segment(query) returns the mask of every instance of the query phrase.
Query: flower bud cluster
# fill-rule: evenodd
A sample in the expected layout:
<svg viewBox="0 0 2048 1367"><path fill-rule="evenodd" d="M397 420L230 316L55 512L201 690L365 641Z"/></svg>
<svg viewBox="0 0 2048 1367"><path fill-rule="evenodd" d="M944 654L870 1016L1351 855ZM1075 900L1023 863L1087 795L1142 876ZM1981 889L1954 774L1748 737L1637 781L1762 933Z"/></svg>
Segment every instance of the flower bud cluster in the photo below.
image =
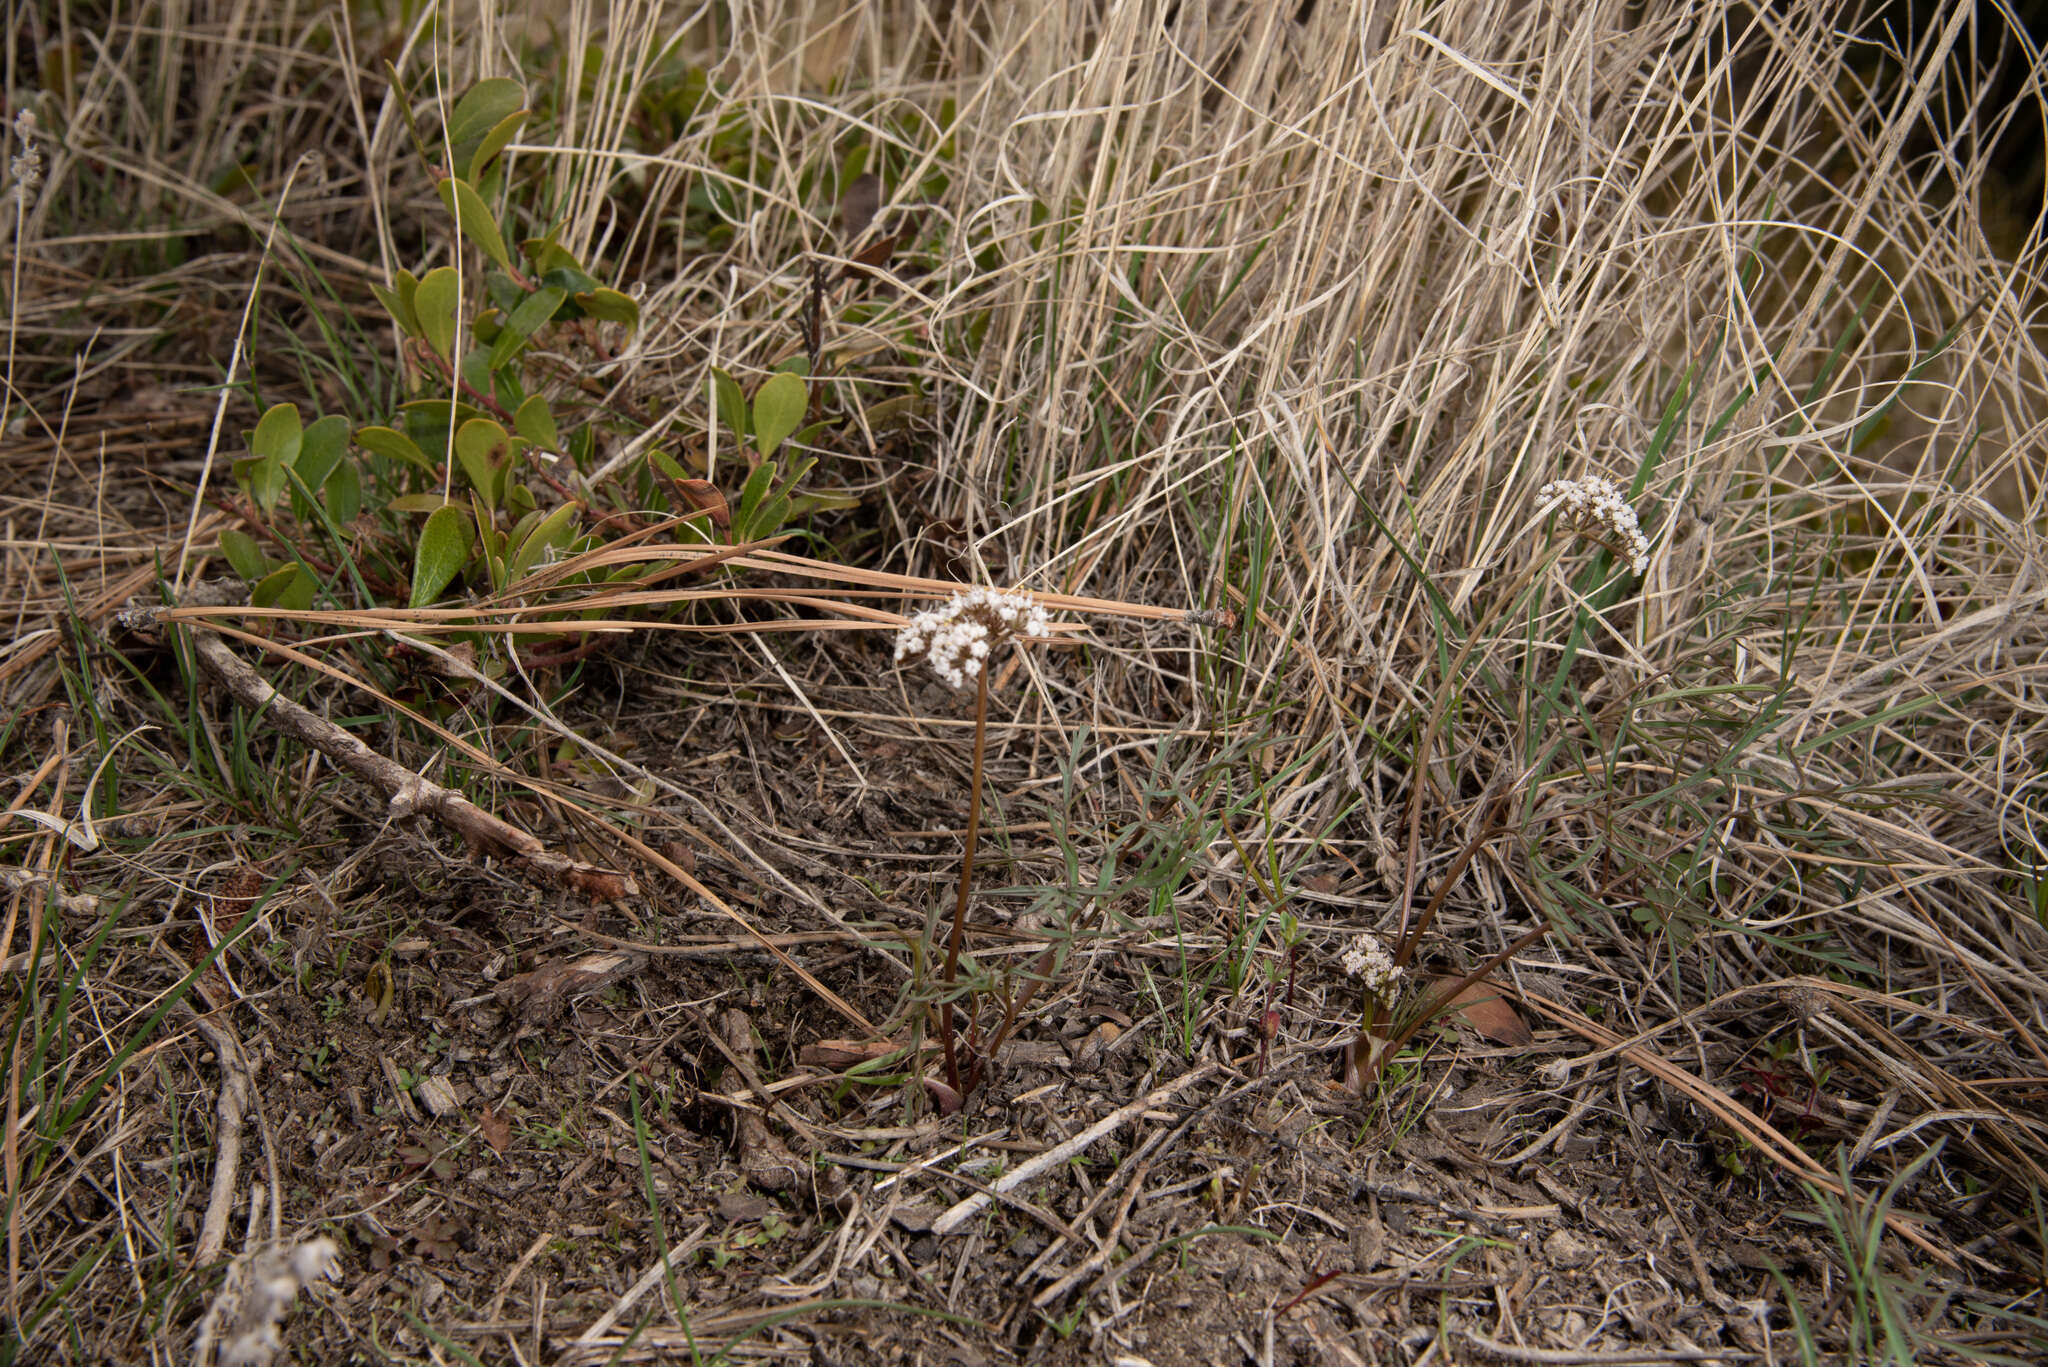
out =
<svg viewBox="0 0 2048 1367"><path fill-rule="evenodd" d="M1648 565L1650 545L1639 525L1636 513L1613 482L1597 475L1553 481L1539 489L1539 500L1561 502L1563 512L1582 530L1602 539L1613 538L1628 558L1632 573L1640 575Z"/></svg>
<svg viewBox="0 0 2048 1367"><path fill-rule="evenodd" d="M43 174L42 154L36 140L39 131L33 111L21 109L14 122L14 135L21 148L10 160L9 171L11 183L9 193L25 209L33 205Z"/></svg>
<svg viewBox="0 0 2048 1367"><path fill-rule="evenodd" d="M1403 970L1397 966L1381 942L1369 935L1361 937L1343 956L1342 965L1347 975L1361 978L1367 990L1375 995L1380 995L1402 975Z"/></svg>
<svg viewBox="0 0 2048 1367"><path fill-rule="evenodd" d="M976 588L955 597L944 606L916 614L898 636L895 654L897 661L922 655L941 679L955 688L963 688L979 677L994 646L1013 636L1044 638L1050 633L1047 611L1026 595Z"/></svg>

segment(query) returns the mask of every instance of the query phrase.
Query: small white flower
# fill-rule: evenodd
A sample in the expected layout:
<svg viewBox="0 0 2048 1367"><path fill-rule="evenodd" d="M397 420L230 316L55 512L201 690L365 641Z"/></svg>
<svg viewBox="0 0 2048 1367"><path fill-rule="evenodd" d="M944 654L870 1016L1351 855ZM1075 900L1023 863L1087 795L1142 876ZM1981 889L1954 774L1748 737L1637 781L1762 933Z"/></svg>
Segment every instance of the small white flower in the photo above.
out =
<svg viewBox="0 0 2048 1367"><path fill-rule="evenodd" d="M963 688L978 678L995 645L1013 636L1043 638L1049 635L1049 619L1045 610L1027 595L975 588L956 596L942 607L915 614L897 638L895 657L898 661L922 655L941 679L956 688Z"/></svg>
<svg viewBox="0 0 2048 1367"><path fill-rule="evenodd" d="M1343 956L1342 965L1347 975L1361 978L1367 990L1377 995L1381 994L1402 975L1403 970L1396 966L1383 944L1373 936L1361 936Z"/></svg>
<svg viewBox="0 0 2048 1367"><path fill-rule="evenodd" d="M329 1279L338 1269L338 1248L332 1240L320 1236L286 1252L270 1249L259 1255L252 1265L239 1265L230 1275L231 1282L239 1273L247 1279L235 1335L220 1349L219 1361L226 1367L266 1367L284 1348L280 1325L303 1287Z"/></svg>
<svg viewBox="0 0 2048 1367"><path fill-rule="evenodd" d="M1636 514L1614 482L1598 476L1553 481L1540 488L1538 497L1546 503L1557 503L1566 516L1581 530L1603 539L1613 538L1627 554L1631 571L1640 576L1649 563L1650 544L1640 528Z"/></svg>

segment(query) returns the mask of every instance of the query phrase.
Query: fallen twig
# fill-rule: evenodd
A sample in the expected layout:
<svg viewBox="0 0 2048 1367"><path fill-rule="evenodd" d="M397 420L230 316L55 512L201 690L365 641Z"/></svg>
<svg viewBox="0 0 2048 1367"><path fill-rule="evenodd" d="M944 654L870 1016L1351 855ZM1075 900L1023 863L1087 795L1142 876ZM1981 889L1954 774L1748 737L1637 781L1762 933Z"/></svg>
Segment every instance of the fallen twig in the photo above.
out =
<svg viewBox="0 0 2048 1367"><path fill-rule="evenodd" d="M266 712L280 733L314 748L384 794L393 818L429 815L464 838L473 849L494 852L541 879L602 901L617 901L638 893L631 876L568 858L549 849L544 842L480 808L459 793L442 786L376 752L342 728L278 693L259 673L210 630L193 629L190 639L199 662L235 699L253 712Z"/></svg>
<svg viewBox="0 0 2048 1367"><path fill-rule="evenodd" d="M994 1196L1002 1196L1060 1165L1141 1114L1160 1105L1189 1086L1215 1072L1217 1065L1209 1062L1152 1091L1066 1141L1031 1158L993 1183L988 1193L977 1193L953 1205L933 1222L932 1233L941 1236L952 1233L990 1204Z"/></svg>
<svg viewBox="0 0 2048 1367"><path fill-rule="evenodd" d="M213 1048L221 1074L214 1153L214 1171L210 1193L194 1255L194 1265L204 1267L218 1259L224 1250L228 1221L233 1207L242 1147L242 1133L248 1108L255 1095L250 1067L233 1033L205 1016L191 1012L191 1023Z"/></svg>

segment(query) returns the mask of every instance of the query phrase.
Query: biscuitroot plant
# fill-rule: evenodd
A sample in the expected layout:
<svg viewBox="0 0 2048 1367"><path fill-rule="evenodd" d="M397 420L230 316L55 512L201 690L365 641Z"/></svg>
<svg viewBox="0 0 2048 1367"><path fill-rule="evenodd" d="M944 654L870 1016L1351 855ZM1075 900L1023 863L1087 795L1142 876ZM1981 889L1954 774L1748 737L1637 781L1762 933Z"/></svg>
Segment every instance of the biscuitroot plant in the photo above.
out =
<svg viewBox="0 0 2048 1367"><path fill-rule="evenodd" d="M1430 746L1445 708L1422 734L1415 766L1417 780L1412 798L1409 870L1401 898L1401 929L1392 952L1370 935L1356 942L1341 960L1347 974L1360 981L1362 1026L1344 1061L1344 1083L1353 1092L1369 1092L1385 1067L1420 1029L1458 1007L1468 989L1552 930L1549 916L1472 970L1451 982L1439 982L1416 999L1413 1010L1397 1011L1398 987L1439 910L1473 858L1498 835L1515 793L1527 791L1541 779L1537 767L1523 773L1455 859L1420 917L1408 924L1418 853L1420 804L1427 785L1419 777L1427 772ZM1603 476L1587 476L1547 482L1538 492L1544 514L1555 512L1571 539L1596 544L1634 575L1642 575L1651 561L1651 543L1621 487ZM1527 569L1522 582L1501 598L1511 603L1539 587L1544 573L1571 544L1567 540ZM1458 678L1483 631L1464 632L1465 643L1446 675ZM1604 607L1614 584L1593 599ZM1596 576L1606 569L1604 561L1590 571Z"/></svg>
<svg viewBox="0 0 2048 1367"><path fill-rule="evenodd" d="M976 691L969 809L959 882L940 982L941 997L936 1012L948 1086L955 1105L964 1095L954 1031L952 1002L964 932L980 824L986 744L990 667L997 649L1006 642L1044 639L1050 634L1047 611L1027 595L976 588L955 596L941 607L914 615L897 639L896 660L921 659L945 682L957 690L972 685ZM1005 1031L1015 1014L1005 1018ZM1000 1033L990 1048L1000 1045Z"/></svg>

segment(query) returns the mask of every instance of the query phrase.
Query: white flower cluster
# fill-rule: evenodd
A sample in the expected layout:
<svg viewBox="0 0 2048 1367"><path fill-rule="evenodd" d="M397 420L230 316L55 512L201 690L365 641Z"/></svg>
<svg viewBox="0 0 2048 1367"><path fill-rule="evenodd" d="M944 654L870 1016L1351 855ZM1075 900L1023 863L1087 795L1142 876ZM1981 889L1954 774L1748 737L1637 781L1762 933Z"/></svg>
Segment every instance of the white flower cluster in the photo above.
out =
<svg viewBox="0 0 2048 1367"><path fill-rule="evenodd" d="M1553 481L1539 489L1539 500L1561 502L1564 512L1582 529L1599 536L1611 535L1627 553L1632 573L1640 575L1648 565L1650 545L1638 524L1636 513L1613 482L1597 475Z"/></svg>
<svg viewBox="0 0 2048 1367"><path fill-rule="evenodd" d="M944 606L914 615L897 639L895 657L898 661L922 654L941 679L958 689L978 678L994 646L1012 635L1041 638L1050 634L1047 611L1026 595L976 588L954 597Z"/></svg>
<svg viewBox="0 0 2048 1367"><path fill-rule="evenodd" d="M1362 978L1367 989L1375 995L1381 994L1402 975L1403 970L1396 966L1383 944L1371 936L1363 936L1343 955L1342 964L1347 975Z"/></svg>
<svg viewBox="0 0 2048 1367"><path fill-rule="evenodd" d="M259 1256L248 1273L249 1281L235 1336L222 1349L219 1360L224 1367L265 1367L284 1347L279 1326L303 1287L333 1277L338 1267L338 1248L332 1240L322 1237L297 1246L288 1253L271 1250Z"/></svg>

